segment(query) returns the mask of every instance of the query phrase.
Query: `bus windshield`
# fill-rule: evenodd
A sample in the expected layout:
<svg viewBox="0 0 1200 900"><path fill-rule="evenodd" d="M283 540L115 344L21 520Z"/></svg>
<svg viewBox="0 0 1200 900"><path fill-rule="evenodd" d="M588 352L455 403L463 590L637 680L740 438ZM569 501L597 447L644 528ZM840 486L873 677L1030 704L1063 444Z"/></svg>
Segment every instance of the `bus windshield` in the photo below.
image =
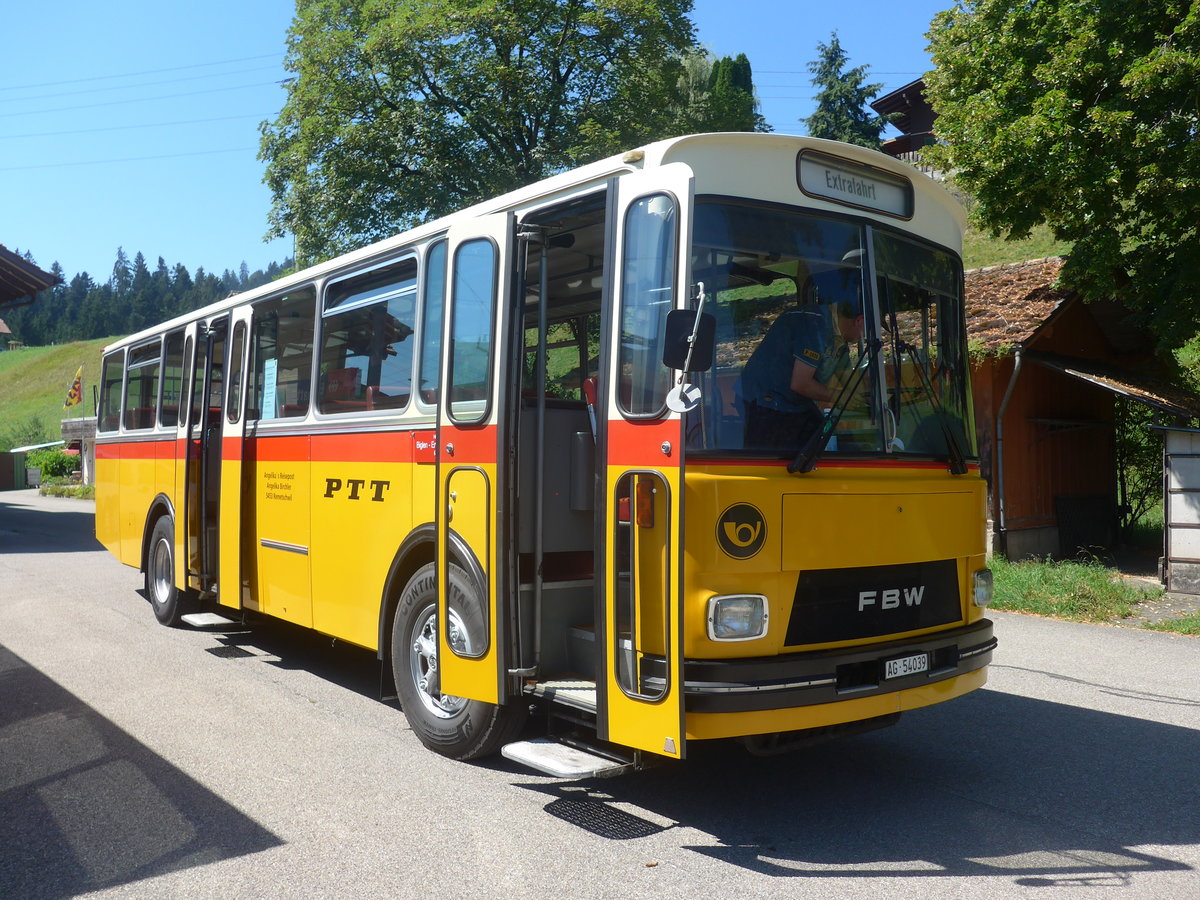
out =
<svg viewBox="0 0 1200 900"><path fill-rule="evenodd" d="M825 432L820 448L824 455L858 456L888 453L949 459L975 456L970 426L959 263L952 254L875 229L870 244L867 229L858 223L795 210L720 201L700 201L696 210L692 251L693 278L706 286L706 310L716 319L715 360L703 377L703 403L688 415L689 450L795 457L816 433ZM874 255L876 283L870 286L868 252Z"/></svg>

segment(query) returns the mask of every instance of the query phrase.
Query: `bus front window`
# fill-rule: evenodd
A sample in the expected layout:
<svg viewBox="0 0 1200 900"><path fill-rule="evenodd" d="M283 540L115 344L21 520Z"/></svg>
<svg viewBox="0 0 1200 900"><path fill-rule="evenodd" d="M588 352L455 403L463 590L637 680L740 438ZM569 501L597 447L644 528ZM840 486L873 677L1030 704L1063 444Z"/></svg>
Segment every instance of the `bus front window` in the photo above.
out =
<svg viewBox="0 0 1200 900"><path fill-rule="evenodd" d="M829 436L821 454L846 457L890 453L952 459L975 456L970 427L959 264L952 254L858 223L805 212L743 203L701 201L696 208L692 254L693 280L706 284L707 310L716 318L715 360L702 379L703 401L688 420L689 449L795 458L824 427ZM874 253L876 284L869 290L867 252Z"/></svg>
<svg viewBox="0 0 1200 900"><path fill-rule="evenodd" d="M976 456L968 386L959 266L954 256L891 234L876 232L873 240L882 327L882 356L887 395L887 422L892 451L953 460Z"/></svg>
<svg viewBox="0 0 1200 900"><path fill-rule="evenodd" d="M696 211L692 260L694 281L704 282L709 300L706 308L716 319L715 358L704 382L704 403L689 415L689 446L695 450L745 451L752 454L794 457L835 407L839 415L837 436L828 443L827 452L870 452L884 449L883 430L870 399L874 379L868 351L872 312L864 286L864 229L856 224L794 211L730 203L701 202Z"/></svg>

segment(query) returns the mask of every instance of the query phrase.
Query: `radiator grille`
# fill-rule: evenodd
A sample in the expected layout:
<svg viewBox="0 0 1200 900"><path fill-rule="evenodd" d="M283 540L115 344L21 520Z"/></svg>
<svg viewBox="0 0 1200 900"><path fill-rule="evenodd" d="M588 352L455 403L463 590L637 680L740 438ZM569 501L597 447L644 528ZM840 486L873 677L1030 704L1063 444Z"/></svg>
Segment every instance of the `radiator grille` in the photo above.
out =
<svg viewBox="0 0 1200 900"><path fill-rule="evenodd" d="M911 564L843 569L811 570L800 573L785 641L786 647L876 637L962 621L956 559Z"/></svg>

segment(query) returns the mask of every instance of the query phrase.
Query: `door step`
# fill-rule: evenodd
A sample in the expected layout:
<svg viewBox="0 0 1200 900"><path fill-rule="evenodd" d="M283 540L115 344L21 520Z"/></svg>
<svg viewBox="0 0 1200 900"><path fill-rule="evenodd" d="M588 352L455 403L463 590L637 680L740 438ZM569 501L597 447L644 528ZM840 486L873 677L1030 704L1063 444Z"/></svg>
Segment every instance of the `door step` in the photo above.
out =
<svg viewBox="0 0 1200 900"><path fill-rule="evenodd" d="M210 612L199 612L195 613L185 614L180 617L181 621L190 626L200 628L223 627L240 624L236 622L216 613Z"/></svg>
<svg viewBox="0 0 1200 900"><path fill-rule="evenodd" d="M564 780L576 780L599 777L609 777L621 774L634 768L632 763L618 760L547 738L537 738L510 743L504 746L501 751L503 756L542 773Z"/></svg>
<svg viewBox="0 0 1200 900"><path fill-rule="evenodd" d="M563 704L590 713L595 713L597 708L597 693L595 681L580 679L560 679L539 682L527 690L535 696L543 697L555 703Z"/></svg>

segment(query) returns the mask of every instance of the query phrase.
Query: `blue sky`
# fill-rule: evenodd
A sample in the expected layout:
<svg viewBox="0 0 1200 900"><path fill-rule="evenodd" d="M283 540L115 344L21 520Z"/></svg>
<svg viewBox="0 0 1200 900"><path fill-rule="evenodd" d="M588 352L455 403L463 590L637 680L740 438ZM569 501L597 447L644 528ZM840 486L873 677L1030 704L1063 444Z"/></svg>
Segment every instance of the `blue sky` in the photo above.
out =
<svg viewBox="0 0 1200 900"><path fill-rule="evenodd" d="M5 49L0 55L0 244L32 253L43 268L58 259L69 277L85 270L97 281L108 280L118 245L131 256L143 251L152 269L157 260L220 271L246 262L253 271L290 254L290 241L262 242L270 200L257 154L259 121L273 118L284 101L282 58L293 7L291 0L206 0L202 3L165 3L160 0L58 0L52 3L22 3L7 11ZM852 65L866 64L886 91L907 83L929 68L925 35L932 16L952 0L837 0L696 0L694 18L701 41L718 55L748 54L766 119L779 133L804 133L799 119L811 113L813 90L806 64L817 56L815 47L836 29Z"/></svg>

